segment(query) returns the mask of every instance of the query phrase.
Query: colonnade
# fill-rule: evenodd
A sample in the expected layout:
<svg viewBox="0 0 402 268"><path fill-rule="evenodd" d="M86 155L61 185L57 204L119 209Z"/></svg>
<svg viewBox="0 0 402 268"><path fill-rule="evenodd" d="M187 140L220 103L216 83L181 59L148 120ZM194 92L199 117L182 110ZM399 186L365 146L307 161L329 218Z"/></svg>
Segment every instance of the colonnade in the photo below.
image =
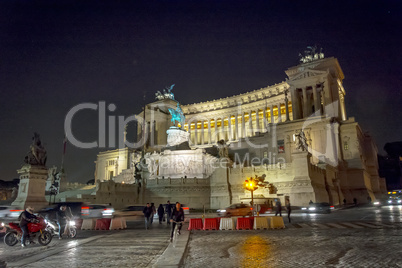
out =
<svg viewBox="0 0 402 268"><path fill-rule="evenodd" d="M312 114L312 113L317 112L321 115L324 112L323 109L325 106L325 99L324 92L322 89L322 85L318 84L319 85L307 86L303 87L295 90L299 92L293 95L297 97L294 101L294 118L297 119L306 118Z"/></svg>
<svg viewBox="0 0 402 268"><path fill-rule="evenodd" d="M239 113L233 114L231 113L219 115L212 115L208 113L201 113L188 118L188 123L185 124L184 128L190 133L190 137L192 144L197 145L210 144L215 143L221 140L230 141L235 141L244 138L254 136L259 132L266 132L270 124L285 122L293 119L291 102L273 104L261 109L247 109L243 110Z"/></svg>

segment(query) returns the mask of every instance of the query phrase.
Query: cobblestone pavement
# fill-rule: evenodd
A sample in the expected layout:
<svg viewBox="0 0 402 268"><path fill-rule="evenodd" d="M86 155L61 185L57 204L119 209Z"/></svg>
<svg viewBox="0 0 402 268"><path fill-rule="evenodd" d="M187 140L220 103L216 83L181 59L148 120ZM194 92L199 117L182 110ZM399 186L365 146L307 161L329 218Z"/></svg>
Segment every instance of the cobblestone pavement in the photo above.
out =
<svg viewBox="0 0 402 268"><path fill-rule="evenodd" d="M308 267L402 267L401 247L402 243L402 234L400 228L386 229L336 229L293 228L284 230L232 231L194 231L191 235L188 250L188 254L185 260L185 267Z"/></svg>
<svg viewBox="0 0 402 268"><path fill-rule="evenodd" d="M82 231L86 237L73 240L69 239L61 240L55 239L46 247L36 245L22 249L19 245L12 247L8 247L3 244L0 249L1 259L7 262L7 267L25 267L29 263L29 267L45 267L49 268L54 267L151 267L152 265L163 252L169 244L168 239L170 230L165 224L161 225L154 223L150 230L145 230L141 228L121 230L119 231ZM139 226L143 225L142 221Z"/></svg>

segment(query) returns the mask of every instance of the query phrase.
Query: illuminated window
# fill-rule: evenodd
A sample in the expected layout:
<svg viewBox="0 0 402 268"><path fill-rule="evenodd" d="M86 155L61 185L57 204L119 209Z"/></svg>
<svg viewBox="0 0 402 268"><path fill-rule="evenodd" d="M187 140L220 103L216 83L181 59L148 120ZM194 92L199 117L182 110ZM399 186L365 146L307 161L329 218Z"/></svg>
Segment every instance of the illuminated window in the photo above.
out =
<svg viewBox="0 0 402 268"><path fill-rule="evenodd" d="M344 144L344 150L348 150L349 148L348 144L346 141Z"/></svg>

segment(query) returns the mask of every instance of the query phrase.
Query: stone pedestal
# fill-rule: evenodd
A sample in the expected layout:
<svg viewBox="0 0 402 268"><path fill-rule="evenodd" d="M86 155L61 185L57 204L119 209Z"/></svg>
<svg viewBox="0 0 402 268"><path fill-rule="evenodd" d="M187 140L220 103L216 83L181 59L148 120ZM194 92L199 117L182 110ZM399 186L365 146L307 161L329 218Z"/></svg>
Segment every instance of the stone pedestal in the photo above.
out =
<svg viewBox="0 0 402 268"><path fill-rule="evenodd" d="M35 211L47 206L49 204L45 198L45 192L46 182L48 174L48 169L44 166L28 165L24 165L21 169L17 170L20 179L18 195L16 199L11 205L21 208L25 208L28 206L34 207Z"/></svg>
<svg viewBox="0 0 402 268"><path fill-rule="evenodd" d="M167 136L168 134L167 141L167 146L170 147L178 145L189 141L189 139L190 133L177 127L170 127L167 131Z"/></svg>
<svg viewBox="0 0 402 268"><path fill-rule="evenodd" d="M303 151L304 152L295 152L291 155L292 159L292 163L294 171L294 180L309 180L308 163L308 156L307 158L308 153Z"/></svg>

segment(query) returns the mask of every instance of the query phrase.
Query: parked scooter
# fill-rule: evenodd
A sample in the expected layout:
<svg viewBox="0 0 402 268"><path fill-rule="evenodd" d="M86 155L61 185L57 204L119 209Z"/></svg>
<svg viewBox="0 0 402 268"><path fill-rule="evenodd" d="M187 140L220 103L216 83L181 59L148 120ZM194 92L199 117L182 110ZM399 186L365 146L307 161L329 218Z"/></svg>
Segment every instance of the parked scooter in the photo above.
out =
<svg viewBox="0 0 402 268"><path fill-rule="evenodd" d="M73 220L67 220L67 223L65 227L64 235L67 235L67 237L74 238L77 236L77 229L75 225L75 221ZM56 221L46 220L46 221L48 225L46 229L48 231L54 236L59 235L59 227Z"/></svg>
<svg viewBox="0 0 402 268"><path fill-rule="evenodd" d="M45 246L49 244L52 240L52 236L50 232L46 230L47 226L46 221L42 218L38 218L39 222L35 223L28 223L29 239L26 240L25 245L29 244L31 240L33 241L38 236L38 241L40 245ZM20 242L22 237L22 231L18 223L9 223L10 228L4 237L4 243L9 246L13 246Z"/></svg>

